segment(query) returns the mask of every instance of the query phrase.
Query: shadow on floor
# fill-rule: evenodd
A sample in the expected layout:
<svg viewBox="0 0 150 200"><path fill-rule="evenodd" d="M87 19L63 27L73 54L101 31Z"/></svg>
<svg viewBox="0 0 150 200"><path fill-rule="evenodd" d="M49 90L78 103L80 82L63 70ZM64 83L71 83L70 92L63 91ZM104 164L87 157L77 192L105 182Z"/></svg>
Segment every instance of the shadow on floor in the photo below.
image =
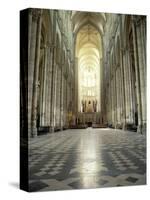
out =
<svg viewBox="0 0 150 200"><path fill-rule="evenodd" d="M17 182L10 182L9 185L17 189L19 189L19 183Z"/></svg>

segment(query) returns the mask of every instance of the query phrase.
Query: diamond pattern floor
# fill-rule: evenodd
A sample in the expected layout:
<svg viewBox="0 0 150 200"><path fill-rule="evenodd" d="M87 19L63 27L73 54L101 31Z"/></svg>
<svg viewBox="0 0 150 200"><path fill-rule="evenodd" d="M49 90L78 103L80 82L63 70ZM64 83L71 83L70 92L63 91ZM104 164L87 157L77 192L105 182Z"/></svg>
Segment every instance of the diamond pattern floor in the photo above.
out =
<svg viewBox="0 0 150 200"><path fill-rule="evenodd" d="M133 132L126 132L121 130L107 129L98 129L86 128L88 129L68 130L64 131L37 137L29 142L29 185L30 191L60 190L70 189L91 188L136 185L146 184L146 137Z"/></svg>

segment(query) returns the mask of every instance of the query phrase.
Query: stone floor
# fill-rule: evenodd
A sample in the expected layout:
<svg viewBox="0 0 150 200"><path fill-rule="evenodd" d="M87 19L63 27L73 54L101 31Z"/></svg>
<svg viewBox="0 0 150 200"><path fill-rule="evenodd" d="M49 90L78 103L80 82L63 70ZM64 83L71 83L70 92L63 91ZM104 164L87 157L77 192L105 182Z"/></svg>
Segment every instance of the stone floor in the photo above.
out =
<svg viewBox="0 0 150 200"><path fill-rule="evenodd" d="M107 187L120 186L141 185L146 184L146 137L133 132L127 132L119 130L109 129L98 129L86 128L88 129L68 130L64 131L37 137L29 142L29 183L30 191L62 190L86 188L94 188Z"/></svg>

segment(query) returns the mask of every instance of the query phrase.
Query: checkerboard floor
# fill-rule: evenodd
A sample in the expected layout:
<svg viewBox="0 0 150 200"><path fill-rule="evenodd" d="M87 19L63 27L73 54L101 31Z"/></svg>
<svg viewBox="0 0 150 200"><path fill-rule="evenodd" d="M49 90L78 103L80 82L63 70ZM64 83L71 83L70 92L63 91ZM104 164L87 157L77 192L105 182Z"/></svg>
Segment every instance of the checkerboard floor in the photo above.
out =
<svg viewBox="0 0 150 200"><path fill-rule="evenodd" d="M30 140L29 145L29 185L30 191L60 190L70 189L91 188L137 185L146 184L146 137L137 133L111 129L98 129L86 128L88 129L68 130L42 136Z"/></svg>

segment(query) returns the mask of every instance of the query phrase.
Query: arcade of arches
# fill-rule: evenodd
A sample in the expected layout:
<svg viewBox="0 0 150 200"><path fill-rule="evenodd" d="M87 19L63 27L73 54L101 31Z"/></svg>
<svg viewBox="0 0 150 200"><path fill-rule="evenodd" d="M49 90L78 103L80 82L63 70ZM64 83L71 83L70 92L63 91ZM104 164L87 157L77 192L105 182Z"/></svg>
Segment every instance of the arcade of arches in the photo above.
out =
<svg viewBox="0 0 150 200"><path fill-rule="evenodd" d="M21 120L22 128L27 123L29 137L33 137L45 133L51 133L68 129L82 129L90 126L94 128L103 128L107 127L117 129L129 130L144 134L146 131L146 16L100 13L72 11L65 11L37 9L29 9L27 30L23 33L28 35L28 61L22 56L23 69L24 73L21 79L21 84L22 88L21 93Z"/></svg>

